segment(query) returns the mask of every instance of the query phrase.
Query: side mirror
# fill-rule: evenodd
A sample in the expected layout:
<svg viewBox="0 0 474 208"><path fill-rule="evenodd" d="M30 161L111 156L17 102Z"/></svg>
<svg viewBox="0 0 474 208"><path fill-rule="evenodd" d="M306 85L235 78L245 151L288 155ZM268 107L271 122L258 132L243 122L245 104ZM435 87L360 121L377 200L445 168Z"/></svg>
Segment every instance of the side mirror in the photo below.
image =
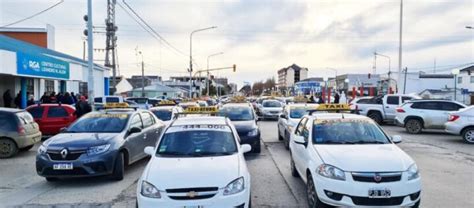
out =
<svg viewBox="0 0 474 208"><path fill-rule="evenodd" d="M63 127L61 128L60 128L59 132L60 130L60 133L66 132L67 128L68 127Z"/></svg>
<svg viewBox="0 0 474 208"><path fill-rule="evenodd" d="M396 144L403 142L402 141L402 137L399 135L396 135L392 136L392 141Z"/></svg>
<svg viewBox="0 0 474 208"><path fill-rule="evenodd" d="M243 153L247 153L251 151L252 149L252 147L248 144L243 144L242 146L241 144L241 148L243 152Z"/></svg>
<svg viewBox="0 0 474 208"><path fill-rule="evenodd" d="M129 130L129 134L140 133L141 131L141 129L137 127L133 127Z"/></svg>
<svg viewBox="0 0 474 208"><path fill-rule="evenodd" d="M148 146L144 148L144 152L148 155L153 156L155 154L154 151L154 147L150 146Z"/></svg>
<svg viewBox="0 0 474 208"><path fill-rule="evenodd" d="M293 141L297 144L305 145L307 144L303 136L295 135L293 137Z"/></svg>
<svg viewBox="0 0 474 208"><path fill-rule="evenodd" d="M283 119L287 119L285 114L280 114L279 117Z"/></svg>

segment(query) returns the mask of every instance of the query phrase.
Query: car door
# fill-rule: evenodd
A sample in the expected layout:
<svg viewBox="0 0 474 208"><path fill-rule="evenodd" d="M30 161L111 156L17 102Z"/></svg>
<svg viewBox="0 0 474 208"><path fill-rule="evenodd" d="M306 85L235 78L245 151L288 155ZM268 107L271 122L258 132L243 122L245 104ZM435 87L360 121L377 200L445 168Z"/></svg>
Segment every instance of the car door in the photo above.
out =
<svg viewBox="0 0 474 208"><path fill-rule="evenodd" d="M285 130L287 126L288 118L288 113L287 113L289 109L288 110L288 106L285 106L283 110L282 115L286 116L284 117L286 118L279 117L278 120L278 127L279 135L284 136L285 136Z"/></svg>
<svg viewBox="0 0 474 208"><path fill-rule="evenodd" d="M62 127L68 126L67 125L69 121L69 115L67 111L64 107L60 106L48 106L46 109L46 117L43 121L44 131L46 131L42 133L52 135L59 133L59 132Z"/></svg>
<svg viewBox="0 0 474 208"><path fill-rule="evenodd" d="M384 104L385 119L394 119L396 114L396 106L397 108L400 104L400 96L393 95L389 95L388 97L387 95L386 101Z"/></svg>
<svg viewBox="0 0 474 208"><path fill-rule="evenodd" d="M144 140L145 134L143 130L143 125L142 120L139 113L137 113L131 116L129 125L125 144L127 149L129 150L129 157L131 162L134 162L142 157L144 150L145 138ZM130 130L135 127L141 129L141 132L135 133L130 133Z"/></svg>
<svg viewBox="0 0 474 208"><path fill-rule="evenodd" d="M150 113L146 112L142 112L141 115L143 122L144 134L144 138L145 142L143 148L147 146L156 146L157 139L160 132L160 128L157 128L156 122L154 118Z"/></svg>
<svg viewBox="0 0 474 208"><path fill-rule="evenodd" d="M418 106L417 104L416 110L417 108L416 115L417 115L423 118L424 126L426 128L436 128L441 119L442 121L444 117L444 112L443 112L441 103L437 101L426 101L428 102L423 102Z"/></svg>
<svg viewBox="0 0 474 208"><path fill-rule="evenodd" d="M289 142L292 142L292 147L293 145L292 151L293 159L295 163L295 167L297 168L300 173L304 173L305 167L305 161L303 160L306 149L306 145L300 144L295 143L293 139ZM308 118L304 117L297 126L295 132L292 136L303 136L303 132L306 124L308 120Z"/></svg>
<svg viewBox="0 0 474 208"><path fill-rule="evenodd" d="M307 169L310 161L311 160L310 155L310 148L313 148L311 138L313 122L310 122L312 121L308 119L306 123L305 121L302 132L303 139L304 138L307 145L306 146L300 145L301 146L304 148L302 151L299 151L300 168L302 169L298 170L302 173Z"/></svg>

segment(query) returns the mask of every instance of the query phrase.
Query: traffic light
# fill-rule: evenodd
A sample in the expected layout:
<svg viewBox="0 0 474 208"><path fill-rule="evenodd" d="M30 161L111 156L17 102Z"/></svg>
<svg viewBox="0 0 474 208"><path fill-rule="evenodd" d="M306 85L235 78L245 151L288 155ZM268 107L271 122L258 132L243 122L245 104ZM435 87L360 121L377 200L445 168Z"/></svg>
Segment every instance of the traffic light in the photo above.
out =
<svg viewBox="0 0 474 208"><path fill-rule="evenodd" d="M88 19L89 19L87 15L85 15L84 14L83 19L86 23L86 27L87 25ZM86 28L83 32L84 35L87 36L88 36L88 31Z"/></svg>
<svg viewBox="0 0 474 208"><path fill-rule="evenodd" d="M236 64L233 64L233 72L236 72Z"/></svg>

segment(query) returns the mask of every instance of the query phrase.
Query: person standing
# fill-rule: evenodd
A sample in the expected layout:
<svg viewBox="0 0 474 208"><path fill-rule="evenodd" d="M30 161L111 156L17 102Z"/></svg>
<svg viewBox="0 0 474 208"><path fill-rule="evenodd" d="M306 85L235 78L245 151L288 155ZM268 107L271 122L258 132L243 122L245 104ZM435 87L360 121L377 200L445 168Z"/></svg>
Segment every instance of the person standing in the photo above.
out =
<svg viewBox="0 0 474 208"><path fill-rule="evenodd" d="M75 106L76 110L74 114L75 114L77 118L79 118L84 115L92 111L92 109L89 103L87 102L85 97L83 96L81 96L79 101L77 102Z"/></svg>
<svg viewBox="0 0 474 208"><path fill-rule="evenodd" d="M324 104L325 102L323 97L321 93L318 98L318 104Z"/></svg>
<svg viewBox="0 0 474 208"><path fill-rule="evenodd" d="M30 94L28 95L27 106L34 105L35 103L34 99L34 95L32 94Z"/></svg>
<svg viewBox="0 0 474 208"><path fill-rule="evenodd" d="M337 91L334 97L334 102L335 104L339 104L340 100L340 96L338 92Z"/></svg>
<svg viewBox="0 0 474 208"><path fill-rule="evenodd" d="M50 97L47 92L44 92L43 96L40 98L40 103L50 103L51 101Z"/></svg>
<svg viewBox="0 0 474 208"><path fill-rule="evenodd" d="M65 96L62 96L60 101L61 101L62 104L67 104L71 105L74 104L74 100L73 99L67 91L64 95Z"/></svg>
<svg viewBox="0 0 474 208"><path fill-rule="evenodd" d="M21 108L21 104L22 100L21 96L22 92L21 89L18 94L17 94L15 98L14 103L16 107L17 108Z"/></svg>
<svg viewBox="0 0 474 208"><path fill-rule="evenodd" d="M10 89L7 89L3 95L4 105L4 107L9 107L7 108L11 107L11 103L13 99L10 93Z"/></svg>
<svg viewBox="0 0 474 208"><path fill-rule="evenodd" d="M78 100L76 94L73 92L70 93L70 94L73 100L73 102L74 104L78 102Z"/></svg>

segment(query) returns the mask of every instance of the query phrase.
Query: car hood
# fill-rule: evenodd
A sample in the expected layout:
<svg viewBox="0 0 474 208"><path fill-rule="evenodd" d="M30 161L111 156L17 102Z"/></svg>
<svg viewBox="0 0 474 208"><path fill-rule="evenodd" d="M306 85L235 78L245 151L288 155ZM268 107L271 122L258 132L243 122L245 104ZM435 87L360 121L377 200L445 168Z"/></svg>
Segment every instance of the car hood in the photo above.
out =
<svg viewBox="0 0 474 208"><path fill-rule="evenodd" d="M315 148L324 162L325 163L335 166L345 171L356 172L394 172L407 170L414 162L408 155L395 145L391 144L383 144L379 145L371 144L366 144L364 145L314 145Z"/></svg>
<svg viewBox="0 0 474 208"><path fill-rule="evenodd" d="M256 128L257 128L256 122L253 120L248 120L246 121L231 121L232 123L235 127L238 132L247 132L252 130Z"/></svg>
<svg viewBox="0 0 474 208"><path fill-rule="evenodd" d="M81 148L102 145L107 143L119 134L117 133L65 133L61 133L45 141L44 145L49 149L61 149L65 147L72 148Z"/></svg>
<svg viewBox="0 0 474 208"><path fill-rule="evenodd" d="M147 174L145 180L155 185L158 189L163 190L173 188L207 187L224 187L232 181L239 177L240 162L238 154L233 154L235 155L212 157L175 158L161 157L157 157L153 158L148 166Z"/></svg>

